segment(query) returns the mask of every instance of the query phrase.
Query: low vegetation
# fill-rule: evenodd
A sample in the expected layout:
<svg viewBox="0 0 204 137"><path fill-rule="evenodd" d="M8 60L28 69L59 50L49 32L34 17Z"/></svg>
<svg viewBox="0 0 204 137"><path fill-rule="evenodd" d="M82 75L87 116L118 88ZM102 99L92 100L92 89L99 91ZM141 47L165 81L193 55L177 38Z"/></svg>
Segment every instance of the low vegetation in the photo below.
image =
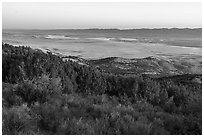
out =
<svg viewBox="0 0 204 137"><path fill-rule="evenodd" d="M26 47L16 47L6 44L2 44L2 105L2 126L3 134L13 134L17 135L24 134L34 135L51 134L56 134L60 135L67 134L90 134L88 135L121 134L125 135L134 134L152 134L202 134L202 92L201 75L194 74L164 77L152 77L144 75L124 75L103 73L100 69L95 69L94 67L81 65L70 61L63 61L62 58L51 53L45 53Z"/></svg>

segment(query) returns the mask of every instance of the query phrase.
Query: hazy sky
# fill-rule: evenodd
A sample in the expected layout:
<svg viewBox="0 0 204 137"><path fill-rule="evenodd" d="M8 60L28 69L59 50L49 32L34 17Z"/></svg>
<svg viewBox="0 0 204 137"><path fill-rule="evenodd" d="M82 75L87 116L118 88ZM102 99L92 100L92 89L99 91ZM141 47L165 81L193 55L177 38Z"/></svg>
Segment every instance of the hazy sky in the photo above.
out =
<svg viewBox="0 0 204 137"><path fill-rule="evenodd" d="M2 17L3 29L8 28L40 29L46 29L69 28L122 28L157 28L166 27L170 28L175 27L189 27L189 28L202 26L202 10L201 3L186 3L2 3Z"/></svg>

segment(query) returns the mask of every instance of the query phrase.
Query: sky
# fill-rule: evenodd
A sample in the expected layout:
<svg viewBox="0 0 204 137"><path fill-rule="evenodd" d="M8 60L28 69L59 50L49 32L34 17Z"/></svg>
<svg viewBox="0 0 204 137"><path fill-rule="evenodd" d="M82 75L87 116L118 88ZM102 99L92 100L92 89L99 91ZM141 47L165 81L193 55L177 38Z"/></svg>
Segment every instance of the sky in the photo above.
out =
<svg viewBox="0 0 204 137"><path fill-rule="evenodd" d="M142 28L195 28L202 27L202 8L201 3L192 3L188 2L184 3L180 3L176 2L172 3L160 3L156 2L152 3L124 3L119 2L113 3L75 3L55 3L51 2L43 3L42 2L36 3L16 3L8 2L10 3L3 2L2 7L2 23L3 29L63 29L104 28L117 28L121 29Z"/></svg>

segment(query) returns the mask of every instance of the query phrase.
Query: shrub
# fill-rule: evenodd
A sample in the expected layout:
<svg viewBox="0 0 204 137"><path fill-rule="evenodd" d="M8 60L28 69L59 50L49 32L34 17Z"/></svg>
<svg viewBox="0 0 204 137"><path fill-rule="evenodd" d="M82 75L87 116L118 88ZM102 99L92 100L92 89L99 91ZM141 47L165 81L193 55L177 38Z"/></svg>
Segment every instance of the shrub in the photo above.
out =
<svg viewBox="0 0 204 137"><path fill-rule="evenodd" d="M31 80L25 80L23 83L19 84L16 90L16 94L22 97L22 99L30 105L37 101L41 103L43 103L47 101L50 96L55 96L61 94L62 91L61 82L60 78L49 78L48 76L44 75L43 76L37 79Z"/></svg>
<svg viewBox="0 0 204 137"><path fill-rule="evenodd" d="M56 100L55 103L49 102L48 104L48 102L44 104L37 106L36 105L33 111L37 116L37 124L41 130L48 133L49 134L55 134L58 129L59 126L62 121L63 123L63 119L65 118L63 114L63 111L61 110L60 103L58 103L56 102L60 100Z"/></svg>
<svg viewBox="0 0 204 137"><path fill-rule="evenodd" d="M20 105L24 102L23 101L21 97L15 94L16 86L11 84L3 83L2 91L3 105L5 107L10 107Z"/></svg>

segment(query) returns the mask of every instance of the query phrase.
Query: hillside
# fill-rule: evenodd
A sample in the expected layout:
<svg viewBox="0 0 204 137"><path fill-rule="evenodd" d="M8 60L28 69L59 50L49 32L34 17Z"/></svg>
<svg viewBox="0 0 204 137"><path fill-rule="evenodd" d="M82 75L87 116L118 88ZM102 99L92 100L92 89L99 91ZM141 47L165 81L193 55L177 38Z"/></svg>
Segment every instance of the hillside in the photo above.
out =
<svg viewBox="0 0 204 137"><path fill-rule="evenodd" d="M174 60L164 59L156 57L150 57L138 59L128 59L116 57L109 57L111 58L107 58L96 60L90 60L89 63L93 66L97 68L99 68L103 70L107 73L122 74L144 74L165 76L166 75L172 75L191 74L201 74L202 70L202 64L198 61L193 60L193 62L189 62L190 59L186 59Z"/></svg>
<svg viewBox="0 0 204 137"><path fill-rule="evenodd" d="M2 102L3 106L2 115L2 126L3 134L36 134L40 135L45 134L93 134L97 135L114 134L120 134L124 135L135 134L202 134L202 75L189 72L185 67L178 66L171 62L151 57L140 59L126 59L113 57L97 60L87 60L76 57L62 57L51 52L44 52L40 50L35 50L28 47L16 47L2 43Z"/></svg>

